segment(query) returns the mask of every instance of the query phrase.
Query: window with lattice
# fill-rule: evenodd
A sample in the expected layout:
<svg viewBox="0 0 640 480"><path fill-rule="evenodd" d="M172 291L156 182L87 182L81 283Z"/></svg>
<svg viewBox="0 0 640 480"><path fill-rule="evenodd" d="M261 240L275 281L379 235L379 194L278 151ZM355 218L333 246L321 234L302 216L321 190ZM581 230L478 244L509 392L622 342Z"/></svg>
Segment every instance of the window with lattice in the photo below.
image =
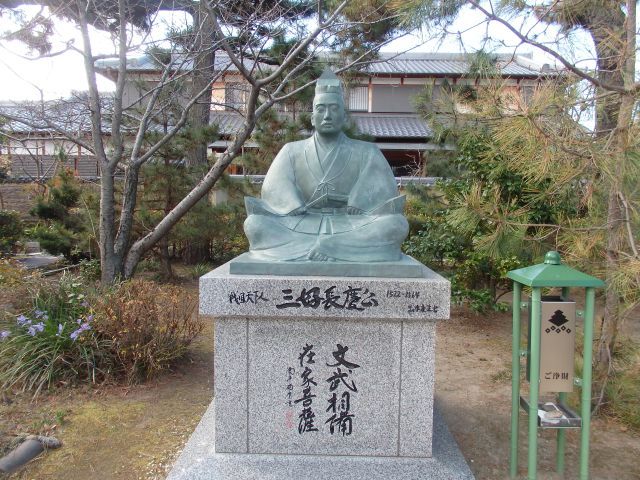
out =
<svg viewBox="0 0 640 480"><path fill-rule="evenodd" d="M357 86L349 89L348 96L348 109L351 111L368 111L368 86Z"/></svg>

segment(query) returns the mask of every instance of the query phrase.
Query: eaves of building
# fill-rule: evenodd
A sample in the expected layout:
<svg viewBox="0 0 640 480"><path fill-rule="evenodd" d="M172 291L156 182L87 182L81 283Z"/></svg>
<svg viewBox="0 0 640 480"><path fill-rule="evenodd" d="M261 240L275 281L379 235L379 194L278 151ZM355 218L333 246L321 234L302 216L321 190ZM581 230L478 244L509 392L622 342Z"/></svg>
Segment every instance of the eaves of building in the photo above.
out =
<svg viewBox="0 0 640 480"><path fill-rule="evenodd" d="M354 125L357 133L373 138L375 142L384 148L396 150L425 150L430 148L425 142L433 136L433 132L424 119L415 114L387 114L365 113L351 113L350 118ZM211 112L210 123L218 126L221 139L208 145L215 150L226 148L230 140L242 130L244 122L244 118L240 113L223 111L225 112ZM258 147L254 142L247 142L244 147Z"/></svg>

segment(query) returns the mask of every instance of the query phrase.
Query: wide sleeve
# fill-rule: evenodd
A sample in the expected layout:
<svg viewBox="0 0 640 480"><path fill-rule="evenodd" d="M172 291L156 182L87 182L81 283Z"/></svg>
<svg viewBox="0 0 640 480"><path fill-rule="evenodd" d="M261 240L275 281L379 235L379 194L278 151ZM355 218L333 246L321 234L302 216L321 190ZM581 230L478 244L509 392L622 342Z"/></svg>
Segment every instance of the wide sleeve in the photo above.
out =
<svg viewBox="0 0 640 480"><path fill-rule="evenodd" d="M291 144L286 144L280 151L272 163L267 173L262 187L261 196L262 200L267 203L272 210L280 214L284 215L304 205L301 194L296 184L294 164L291 157L295 150Z"/></svg>
<svg viewBox="0 0 640 480"><path fill-rule="evenodd" d="M360 165L358 178L351 191L349 197L349 206L356 207L366 212L372 211L383 204L399 195L397 185L391 169L388 163L377 146L373 144L364 142L360 142L362 155L359 159Z"/></svg>

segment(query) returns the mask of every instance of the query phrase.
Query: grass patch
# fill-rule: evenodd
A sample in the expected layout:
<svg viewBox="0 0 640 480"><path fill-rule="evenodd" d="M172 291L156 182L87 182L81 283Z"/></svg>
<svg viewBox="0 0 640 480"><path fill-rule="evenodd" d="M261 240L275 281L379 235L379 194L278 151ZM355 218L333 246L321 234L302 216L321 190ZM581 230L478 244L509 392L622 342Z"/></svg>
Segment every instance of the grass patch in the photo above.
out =
<svg viewBox="0 0 640 480"><path fill-rule="evenodd" d="M507 383L511 381L512 377L512 373L510 367L509 369L505 368L505 369L499 371L492 374L490 378L493 382L498 383Z"/></svg>

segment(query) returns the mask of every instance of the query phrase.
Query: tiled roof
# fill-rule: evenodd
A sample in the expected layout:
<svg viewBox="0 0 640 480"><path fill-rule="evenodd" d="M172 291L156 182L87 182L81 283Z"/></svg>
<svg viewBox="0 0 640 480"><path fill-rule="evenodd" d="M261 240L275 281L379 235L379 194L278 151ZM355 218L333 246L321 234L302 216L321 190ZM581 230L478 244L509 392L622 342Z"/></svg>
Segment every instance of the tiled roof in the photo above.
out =
<svg viewBox="0 0 640 480"><path fill-rule="evenodd" d="M82 133L91 133L92 129L91 114L88 99L82 91L75 96L42 102L25 101L19 102L6 102L0 103L0 118L4 130L24 134L37 134L54 135L58 132L64 132L72 135ZM111 118L113 107L113 97L104 93L101 97L102 120L101 131L105 134L111 134ZM133 133L137 131L138 125L131 115L125 115L126 124L122 125L124 133ZM156 123L152 123L146 128L150 132L162 132L165 127Z"/></svg>
<svg viewBox="0 0 640 480"><path fill-rule="evenodd" d="M157 71L165 68L152 56L148 54L138 57L127 58L127 69L132 72ZM237 68L230 60L227 54L221 51L217 51L215 55L214 68L217 71L238 72ZM101 73L110 70L117 70L119 61L116 59L103 59L96 61L96 69ZM182 70L191 70L193 67L193 59L174 54L172 60L176 68ZM262 63L257 63L253 60L244 58L243 63L244 67L250 71L256 69L267 71L273 67Z"/></svg>
<svg viewBox="0 0 640 480"><path fill-rule="evenodd" d="M353 114L352 117L358 131L363 134L378 138L416 138L425 139L433 136L433 133L427 124L425 120L416 115L403 115Z"/></svg>
<svg viewBox="0 0 640 480"><path fill-rule="evenodd" d="M24 102L0 105L0 118L5 114L10 118L23 119L28 125L18 121L6 121L4 128L15 133L41 132L51 134L57 130L72 133L91 132L90 113L85 99L77 98L47 102L43 104ZM422 139L431 137L433 133L425 121L416 115L398 114L386 114L352 113L351 118L360 133L377 138L417 138ZM210 124L218 124L221 136L234 136L242 130L244 119L239 113L228 111L211 111ZM109 133L111 127L109 114L110 98L104 98L103 132ZM160 128L155 125L149 125L149 130Z"/></svg>
<svg viewBox="0 0 640 480"><path fill-rule="evenodd" d="M379 59L369 64L363 70L367 73L374 74L392 74L399 75L403 74L416 75L463 75L468 73L470 67L469 56L462 54L442 54L426 53L404 54L381 53ZM529 58L523 56L503 55L498 55L497 65L504 77L537 77L542 75L557 74L558 72L545 67L536 66Z"/></svg>
<svg viewBox="0 0 640 480"><path fill-rule="evenodd" d="M379 58L365 66L361 71L365 73L376 75L452 75L457 76L467 74L470 66L469 55L461 53L380 53ZM534 62L527 55L497 54L497 65L504 77L525 77L554 76L560 73L546 65L539 65ZM128 70L133 71L156 71L160 69L158 62L151 55L145 55L140 57L128 59ZM217 51L215 57L215 71L238 72L236 66L230 62L228 55L224 52ZM118 59L97 60L96 65L97 69L103 73L117 69ZM254 60L244 59L243 64L249 70L257 70L267 71L274 67L263 63L256 64ZM186 59L182 63L180 55L174 55L173 60L177 68L188 70L192 69L192 59Z"/></svg>
<svg viewBox="0 0 640 480"><path fill-rule="evenodd" d="M210 111L210 124L214 125L218 125L220 135L234 135L238 133L242 130L244 119L240 114L228 111Z"/></svg>
<svg viewBox="0 0 640 480"><path fill-rule="evenodd" d="M48 133L59 131L74 133L91 131L91 122L90 111L87 97L82 93L68 98L41 102L26 101L22 102L5 102L0 105L0 119L6 119L2 128L17 133L39 132ZM110 96L106 95L101 97L103 113L103 131L110 130L109 112L112 107L112 100Z"/></svg>
<svg viewBox="0 0 640 480"><path fill-rule="evenodd" d="M351 114L351 119L355 124L356 128L359 133L380 139L385 138L412 138L424 140L433 136L433 132L429 127L426 122L417 115L406 115L398 114L394 115L366 114ZM243 117L236 112L211 112L211 124L219 124L220 134L224 136L237 134L241 130L243 122Z"/></svg>

